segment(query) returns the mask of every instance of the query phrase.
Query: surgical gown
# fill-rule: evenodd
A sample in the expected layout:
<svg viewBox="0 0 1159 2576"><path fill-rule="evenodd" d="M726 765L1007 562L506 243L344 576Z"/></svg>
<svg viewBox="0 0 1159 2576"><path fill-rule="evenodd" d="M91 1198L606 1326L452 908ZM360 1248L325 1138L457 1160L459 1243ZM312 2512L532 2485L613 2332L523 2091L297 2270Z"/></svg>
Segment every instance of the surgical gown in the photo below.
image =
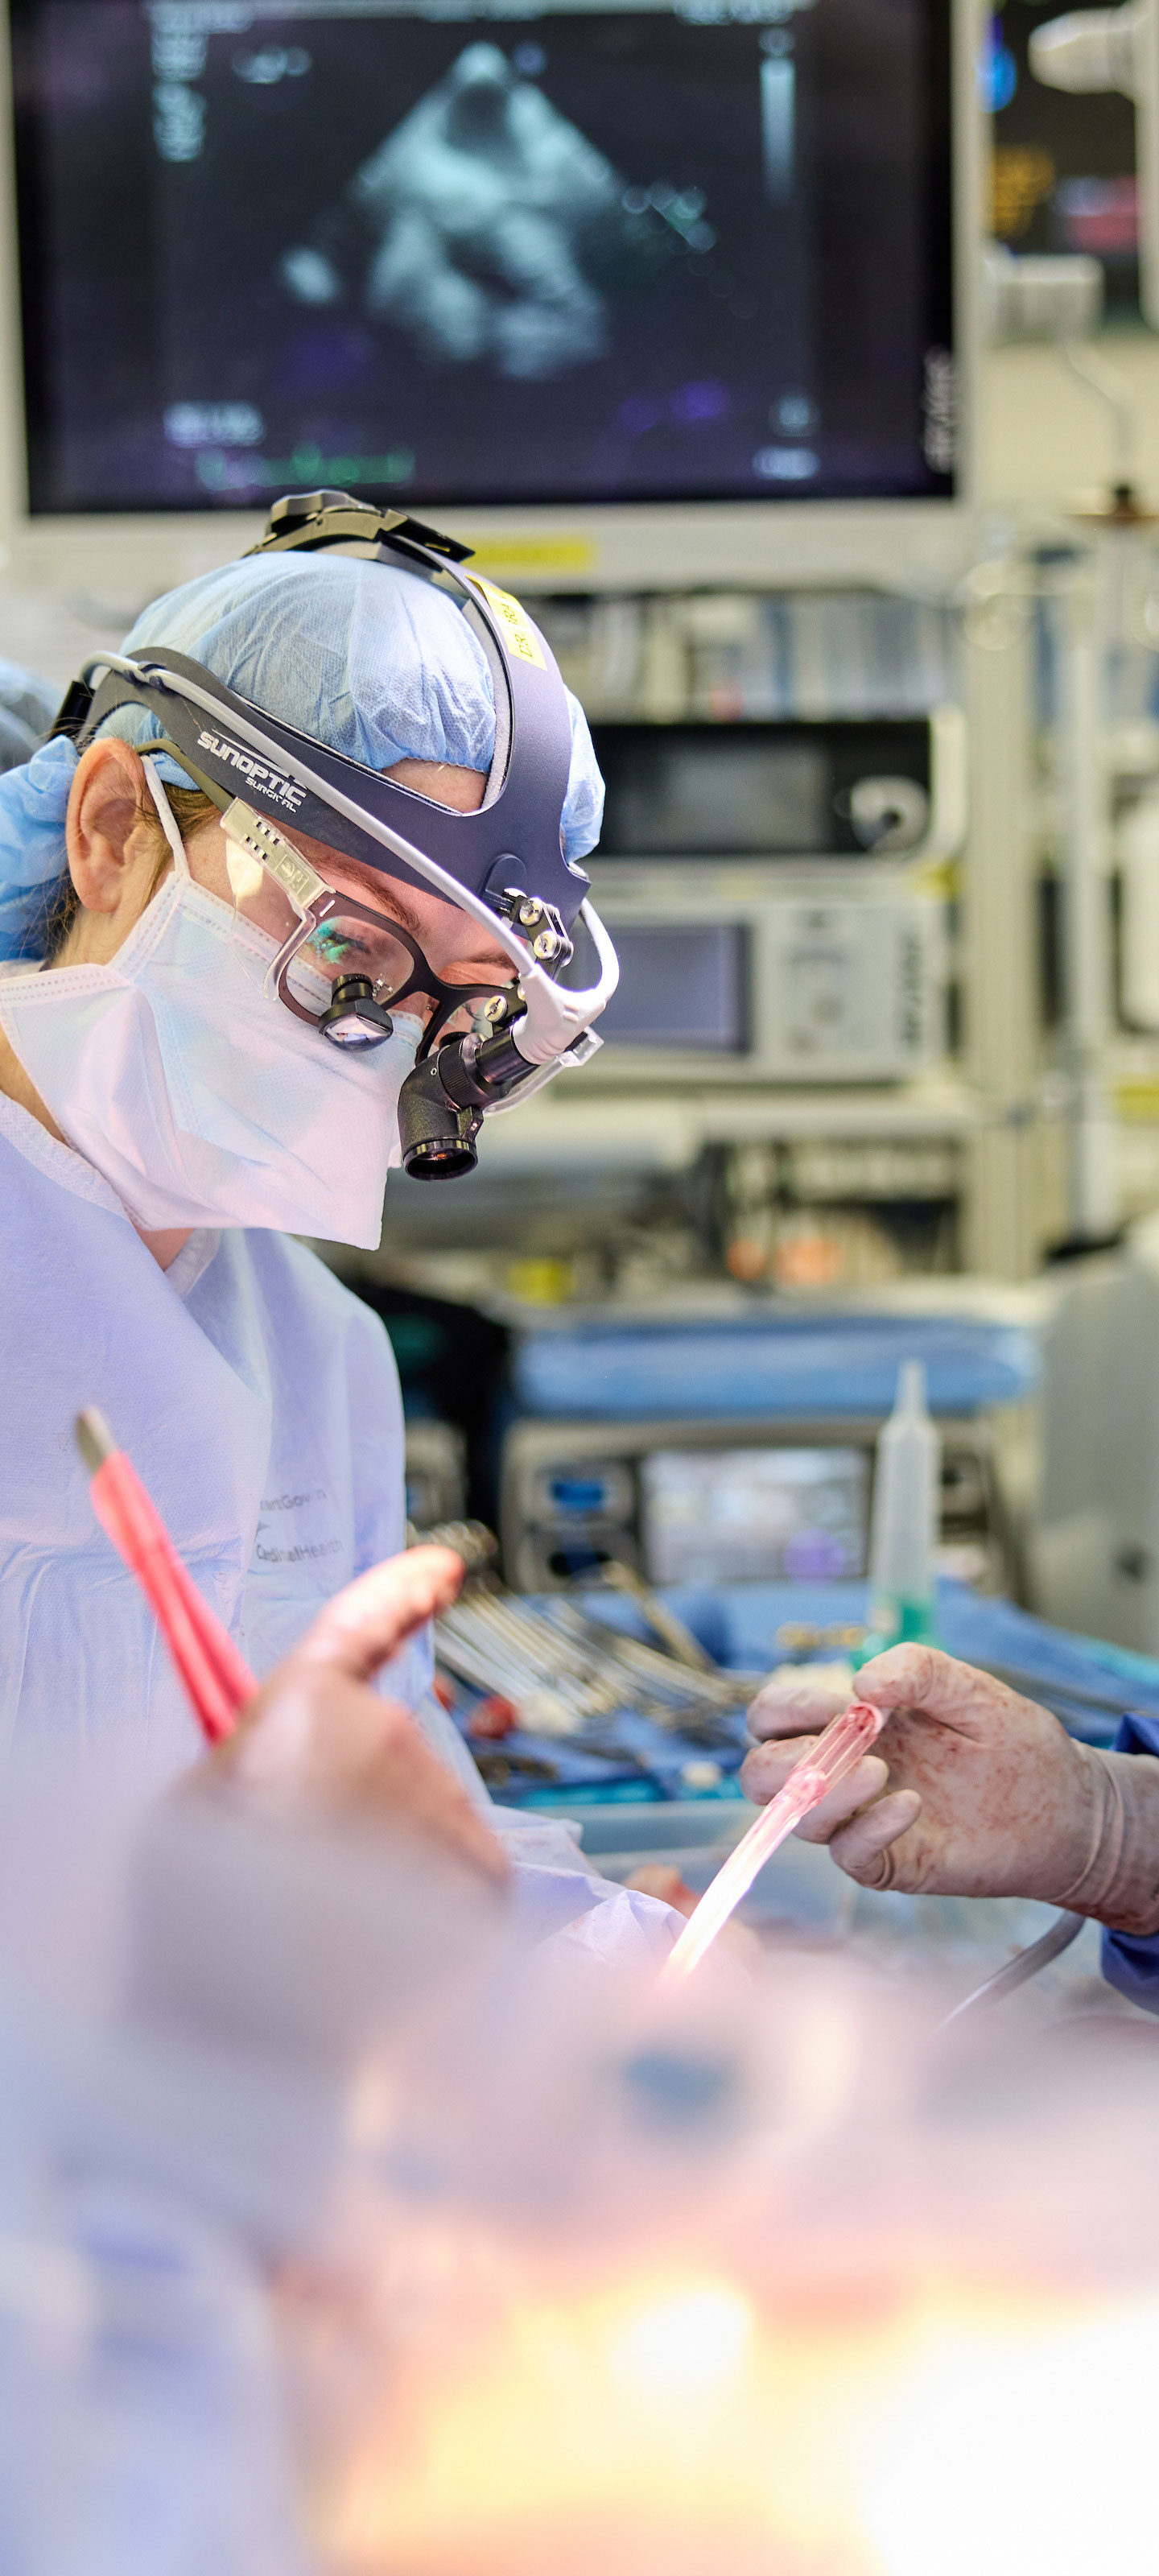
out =
<svg viewBox="0 0 1159 2576"><path fill-rule="evenodd" d="M65 1765L72 1785L84 1764L96 1765L102 1791L142 1804L190 1766L202 1747L147 1603L95 1519L72 1427L81 1408L97 1406L144 1481L198 1585L260 1678L290 1649L324 1601L368 1567L400 1550L404 1539L404 1427L395 1361L382 1323L302 1245L270 1231L199 1232L163 1273L103 1178L13 1102L0 1094L0 1198L6 1226L0 1285L3 1410L0 1476L0 1764ZM523 1921L543 1938L563 1935L606 1962L662 1959L677 1923L663 1904L610 1887L588 1869L566 1824L491 1811L518 1868L516 1896ZM378 1685L412 1709L433 1746L483 1806L491 1802L461 1739L430 1693L431 1645L425 1632L384 1669Z"/></svg>
<svg viewBox="0 0 1159 2576"><path fill-rule="evenodd" d="M72 1427L80 1408L97 1405L148 1488L197 1584L260 1677L292 1646L323 1602L360 1572L402 1548L404 1530L403 1418L395 1364L382 1323L297 1242L265 1231L199 1232L163 1273L101 1176L9 1099L0 1095L0 1197L5 1219L0 1276L3 1429L0 1483L0 1755L119 1765L127 1782L151 1793L185 1769L201 1749L192 1717L144 1599L95 1519ZM425 1638L399 1656L384 1685L417 1710L430 1678Z"/></svg>

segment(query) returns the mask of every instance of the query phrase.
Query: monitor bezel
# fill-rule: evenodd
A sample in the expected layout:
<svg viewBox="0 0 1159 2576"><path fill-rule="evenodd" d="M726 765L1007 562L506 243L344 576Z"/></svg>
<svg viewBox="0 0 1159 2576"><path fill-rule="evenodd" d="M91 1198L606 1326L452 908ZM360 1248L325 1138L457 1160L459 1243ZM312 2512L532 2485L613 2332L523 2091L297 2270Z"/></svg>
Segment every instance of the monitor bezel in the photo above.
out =
<svg viewBox="0 0 1159 2576"><path fill-rule="evenodd" d="M969 559L978 491L977 402L983 112L978 98L972 0L950 0L951 42L954 362L958 416L957 489L945 498L864 501L775 499L439 506L438 524L476 549L479 568L528 594L862 586L946 592L958 581ZM0 272L0 346L4 392L0 400L0 537L11 582L132 599L147 597L231 559L253 543L264 521L259 511L32 514L28 497L10 0L0 0L0 200L8 210Z"/></svg>

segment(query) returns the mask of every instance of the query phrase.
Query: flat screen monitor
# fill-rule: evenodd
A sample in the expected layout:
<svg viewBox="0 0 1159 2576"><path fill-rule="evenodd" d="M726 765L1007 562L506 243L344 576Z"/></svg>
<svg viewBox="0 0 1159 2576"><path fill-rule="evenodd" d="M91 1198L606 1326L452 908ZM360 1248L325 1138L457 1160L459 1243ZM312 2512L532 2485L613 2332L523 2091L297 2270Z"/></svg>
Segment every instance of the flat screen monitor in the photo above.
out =
<svg viewBox="0 0 1159 2576"><path fill-rule="evenodd" d="M859 1577L865 1570L871 1454L861 1447L654 1450L641 1460L642 1529L648 1578L655 1584L749 1579L810 1581Z"/></svg>
<svg viewBox="0 0 1159 2576"><path fill-rule="evenodd" d="M955 492L950 0L686 0L627 8L600 0L441 6L441 0L11 0L30 514L263 511L282 490L331 485L414 506L953 499Z"/></svg>
<svg viewBox="0 0 1159 2576"><path fill-rule="evenodd" d="M992 229L1019 256L1086 255L1099 259L1103 269L1108 318L1118 324L1139 322L1139 194L1136 176L1135 104L1123 90L1065 92L1040 83L1030 70L1029 41L1041 18L1037 9L1008 9L993 17L984 71L992 108ZM1052 18L1057 12L1048 4L1042 14Z"/></svg>
<svg viewBox="0 0 1159 2576"><path fill-rule="evenodd" d="M867 722L596 723L592 732L607 790L600 857L702 860L707 857L835 856L864 858L874 850L872 832L856 828L851 801L859 782L908 780L910 803L928 819L931 778L930 726L927 720ZM926 825L915 820L913 832L919 839Z"/></svg>
<svg viewBox="0 0 1159 2576"><path fill-rule="evenodd" d="M607 1044L740 1056L748 1044L749 935L744 925L696 922L666 924L613 924L613 935L620 964L620 985L600 1018L600 1033Z"/></svg>

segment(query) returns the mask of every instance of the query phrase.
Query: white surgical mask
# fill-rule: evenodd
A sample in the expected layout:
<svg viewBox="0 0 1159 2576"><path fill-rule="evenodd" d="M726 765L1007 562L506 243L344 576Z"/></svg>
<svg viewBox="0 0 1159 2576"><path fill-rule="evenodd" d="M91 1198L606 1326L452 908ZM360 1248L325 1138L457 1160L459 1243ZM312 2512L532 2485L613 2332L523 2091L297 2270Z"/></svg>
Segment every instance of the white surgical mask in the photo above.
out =
<svg viewBox="0 0 1159 2576"><path fill-rule="evenodd" d="M285 1229L372 1249L379 1244L387 1172L399 1162L397 1104L402 1082L413 1066L420 1031L417 1021L400 1014L392 1037L365 1057L346 1053L297 1020L261 983L276 943L237 921L231 907L193 881L160 782L150 779L174 854L174 869L111 962L5 976L0 983L0 1024L38 1094L67 1139L111 1185L135 1223L147 1232L212 1223Z"/></svg>

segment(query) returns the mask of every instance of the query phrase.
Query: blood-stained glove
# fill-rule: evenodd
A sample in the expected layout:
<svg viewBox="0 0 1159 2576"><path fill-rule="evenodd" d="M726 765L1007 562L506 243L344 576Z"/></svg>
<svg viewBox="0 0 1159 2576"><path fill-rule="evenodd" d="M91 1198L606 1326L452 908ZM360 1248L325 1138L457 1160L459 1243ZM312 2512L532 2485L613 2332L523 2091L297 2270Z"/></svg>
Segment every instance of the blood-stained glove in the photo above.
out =
<svg viewBox="0 0 1159 2576"><path fill-rule="evenodd" d="M1035 1898L1086 1914L1139 1938L1159 1931L1159 1759L1103 1752L1073 1741L1052 1714L987 1674L929 1647L907 1643L867 1662L858 1677L858 1695L891 1712L876 1747L798 1829L803 1839L827 1843L837 1863L861 1885L911 1892ZM806 1669L796 1681L769 1683L749 1709L749 1731L758 1739L741 1772L745 1794L760 1805L772 1798L810 1741L844 1702L834 1692L811 1683Z"/></svg>

